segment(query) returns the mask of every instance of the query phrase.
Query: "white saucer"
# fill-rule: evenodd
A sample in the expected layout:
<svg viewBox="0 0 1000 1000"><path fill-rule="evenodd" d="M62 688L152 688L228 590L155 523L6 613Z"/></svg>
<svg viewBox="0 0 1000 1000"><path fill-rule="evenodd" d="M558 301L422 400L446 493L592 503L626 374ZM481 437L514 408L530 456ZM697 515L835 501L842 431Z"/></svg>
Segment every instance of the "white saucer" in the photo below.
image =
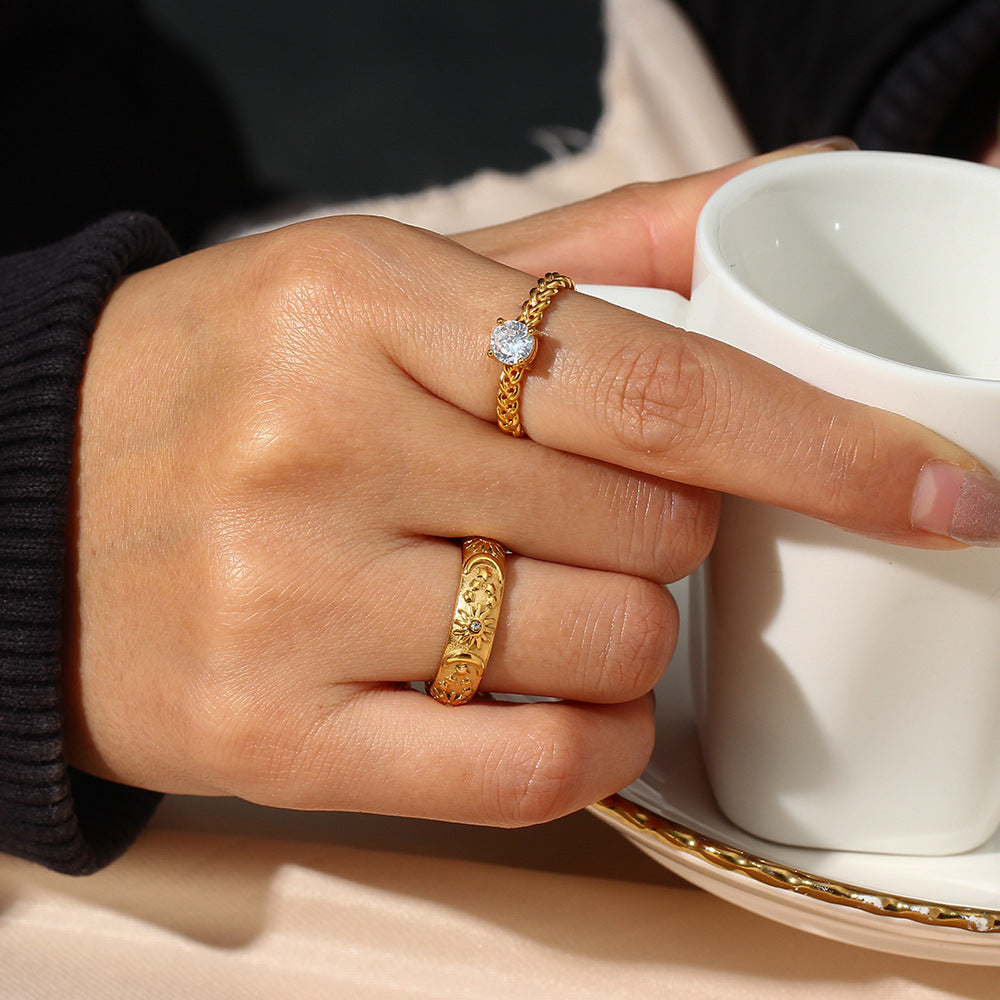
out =
<svg viewBox="0 0 1000 1000"><path fill-rule="evenodd" d="M657 689L657 740L653 758L641 778L622 792L591 808L660 864L695 884L731 902L782 923L837 940L900 955L979 965L1000 965L1000 833L976 851L949 857L895 856L792 848L755 838L731 824L718 809L710 791L698 747L688 673L686 635L681 635L673 662ZM683 583L672 588L684 619L687 589Z"/></svg>

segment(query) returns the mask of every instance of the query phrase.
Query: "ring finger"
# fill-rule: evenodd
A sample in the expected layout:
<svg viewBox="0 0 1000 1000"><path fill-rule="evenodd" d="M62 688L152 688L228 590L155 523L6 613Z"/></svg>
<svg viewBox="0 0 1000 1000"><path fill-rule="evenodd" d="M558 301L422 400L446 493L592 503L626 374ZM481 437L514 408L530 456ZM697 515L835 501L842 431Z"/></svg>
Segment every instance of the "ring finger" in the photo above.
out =
<svg viewBox="0 0 1000 1000"><path fill-rule="evenodd" d="M507 557L504 593L491 655L480 690L542 696L597 703L618 703L634 700L652 689L673 654L678 631L678 610L668 591L653 582L625 574L582 569L513 555ZM460 562L459 548L446 542L432 541L406 547L391 557L391 568L382 567L379 574L403 582L414 598L406 602L415 618L395 651L369 660L368 681L399 682L433 679L452 626Z"/></svg>

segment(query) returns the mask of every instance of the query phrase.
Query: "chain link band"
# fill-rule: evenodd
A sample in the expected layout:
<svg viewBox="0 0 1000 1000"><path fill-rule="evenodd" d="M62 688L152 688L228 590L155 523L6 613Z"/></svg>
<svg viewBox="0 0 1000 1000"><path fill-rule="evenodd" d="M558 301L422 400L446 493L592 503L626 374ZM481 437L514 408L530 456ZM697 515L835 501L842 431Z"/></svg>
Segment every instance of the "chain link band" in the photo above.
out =
<svg viewBox="0 0 1000 1000"><path fill-rule="evenodd" d="M519 321L509 322L499 320L491 341L489 355L503 364L497 399L497 423L502 431L516 437L526 436L520 420L519 409L523 375L530 366L537 352L539 327L546 309L552 300L561 290L575 288L573 280L555 272L549 272L539 279L522 306ZM517 343L512 347L499 347L498 335L502 330Z"/></svg>

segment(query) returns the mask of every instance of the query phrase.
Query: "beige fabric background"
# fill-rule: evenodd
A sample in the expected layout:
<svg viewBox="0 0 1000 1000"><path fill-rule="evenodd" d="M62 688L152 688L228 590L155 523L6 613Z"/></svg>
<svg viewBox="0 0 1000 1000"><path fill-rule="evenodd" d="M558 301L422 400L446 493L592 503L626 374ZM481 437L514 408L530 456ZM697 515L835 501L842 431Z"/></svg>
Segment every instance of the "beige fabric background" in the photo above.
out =
<svg viewBox="0 0 1000 1000"><path fill-rule="evenodd" d="M328 214L354 212L382 215L439 232L457 232L492 224L584 198L627 182L657 180L696 172L752 155L751 145L699 43L682 16L663 0L605 0L605 17L609 44L601 82L605 108L592 142L584 152L553 159L526 174L512 175L486 170L456 184L407 196L325 206L281 222ZM239 228L239 234L274 226L270 225ZM552 145L558 145L558 134L551 134Z"/></svg>
<svg viewBox="0 0 1000 1000"><path fill-rule="evenodd" d="M682 883L586 813L528 831L493 831L363 816L300 816L234 802L170 799L149 831L123 860L91 879L71 880L0 857L0 997L30 1000L167 1000L171 998L335 1000L411 998L694 998L838 998L994 1000L1000 993L1000 971L901 959L826 941L764 920ZM697 44L679 17L660 0L608 0L611 48L603 80L607 108L590 149L515 178L486 172L449 189L336 210L370 210L443 231L465 229L558 204L631 180L661 178L702 169L746 155L749 145Z"/></svg>
<svg viewBox="0 0 1000 1000"><path fill-rule="evenodd" d="M809 1000L839 998L996 1000L1000 971L895 958L834 943L771 923L692 888L521 869L515 856L507 866L300 842L155 830L121 863L91 879L72 881L11 863L0 866L0 995L28 1000L171 1000L179 998L298 1000L391 1000L395 998L463 998L467 1000L568 1000L664 997L673 1000ZM595 857L591 868L600 873L603 859Z"/></svg>

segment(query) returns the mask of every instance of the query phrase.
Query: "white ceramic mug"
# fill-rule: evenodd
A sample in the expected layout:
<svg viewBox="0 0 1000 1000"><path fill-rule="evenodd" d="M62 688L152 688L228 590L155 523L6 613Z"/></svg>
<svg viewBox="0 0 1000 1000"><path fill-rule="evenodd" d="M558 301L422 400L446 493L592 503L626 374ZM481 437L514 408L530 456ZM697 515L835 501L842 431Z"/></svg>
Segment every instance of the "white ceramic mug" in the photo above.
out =
<svg viewBox="0 0 1000 1000"><path fill-rule="evenodd" d="M862 539L804 516L726 496L717 541L705 570L693 580L692 667L704 759L719 806L736 824L765 839L818 848L915 854L957 853L979 846L1000 824L1000 550L927 552ZM756 168L728 182L708 201L699 218L692 300L654 289L585 289L629 308L727 342L828 391L905 415L957 442L995 471L1000 468L1000 170L956 161L900 154L851 152L793 157Z"/></svg>

